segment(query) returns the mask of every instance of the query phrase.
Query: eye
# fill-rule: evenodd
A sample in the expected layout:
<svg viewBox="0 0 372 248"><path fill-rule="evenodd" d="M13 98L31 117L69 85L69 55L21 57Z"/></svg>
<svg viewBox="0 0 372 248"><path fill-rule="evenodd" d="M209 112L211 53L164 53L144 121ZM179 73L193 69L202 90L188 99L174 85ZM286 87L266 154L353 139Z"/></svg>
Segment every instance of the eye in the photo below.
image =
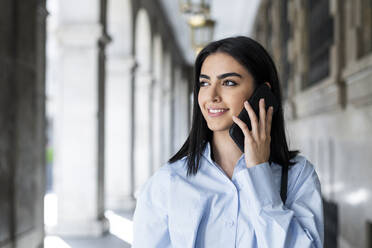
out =
<svg viewBox="0 0 372 248"><path fill-rule="evenodd" d="M208 83L209 82L200 81L199 83L200 87L206 86Z"/></svg>
<svg viewBox="0 0 372 248"><path fill-rule="evenodd" d="M225 80L223 83L223 85L229 86L233 86L237 85L234 81L230 80Z"/></svg>

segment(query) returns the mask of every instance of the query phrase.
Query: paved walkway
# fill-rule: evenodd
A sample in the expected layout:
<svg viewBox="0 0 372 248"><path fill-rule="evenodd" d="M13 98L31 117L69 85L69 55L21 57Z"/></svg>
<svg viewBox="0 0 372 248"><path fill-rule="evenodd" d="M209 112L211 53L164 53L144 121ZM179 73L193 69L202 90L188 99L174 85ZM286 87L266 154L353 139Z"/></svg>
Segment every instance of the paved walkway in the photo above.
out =
<svg viewBox="0 0 372 248"><path fill-rule="evenodd" d="M131 245L124 241L111 234L108 234L104 236L99 238L63 238L64 241L72 248L129 248L132 246Z"/></svg>
<svg viewBox="0 0 372 248"><path fill-rule="evenodd" d="M108 217L113 225L111 225L109 233L101 237L80 237L82 238L77 237L71 238L72 237L54 236L48 236L45 240L45 248L129 248L132 246L125 240L131 240L132 232L132 218L134 210L129 211L112 211L110 216L114 216L112 220ZM118 233L119 231L119 235L115 235Z"/></svg>

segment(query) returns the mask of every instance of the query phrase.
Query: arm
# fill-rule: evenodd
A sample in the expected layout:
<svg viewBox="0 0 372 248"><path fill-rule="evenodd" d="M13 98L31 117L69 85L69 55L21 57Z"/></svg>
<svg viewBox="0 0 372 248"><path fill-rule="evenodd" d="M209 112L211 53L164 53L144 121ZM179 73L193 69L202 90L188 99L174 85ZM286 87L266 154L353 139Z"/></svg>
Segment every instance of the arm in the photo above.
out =
<svg viewBox="0 0 372 248"><path fill-rule="evenodd" d="M164 184L166 181L162 176L163 172L160 171L150 178L143 187L139 196L133 218L133 248L164 248L171 247L171 245L168 228L167 204L166 195L167 191Z"/></svg>
<svg viewBox="0 0 372 248"><path fill-rule="evenodd" d="M254 227L259 247L275 248L274 247L286 248L299 247L304 248L308 247L319 248L323 247L324 232L323 217L323 210L320 185L317 175L312 165L305 159L294 166L298 166L296 175L292 175L293 182L289 189L286 205L282 203L278 189L274 184L273 175L269 163L266 162L244 170L239 173L236 178L241 187L240 196L241 202L245 201L248 205L248 211Z"/></svg>

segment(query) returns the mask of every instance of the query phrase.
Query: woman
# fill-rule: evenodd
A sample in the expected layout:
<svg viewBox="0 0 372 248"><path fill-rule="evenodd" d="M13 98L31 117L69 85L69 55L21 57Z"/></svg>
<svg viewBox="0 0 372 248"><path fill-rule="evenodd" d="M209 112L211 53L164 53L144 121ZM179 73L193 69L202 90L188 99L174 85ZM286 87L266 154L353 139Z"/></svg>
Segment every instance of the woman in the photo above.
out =
<svg viewBox="0 0 372 248"><path fill-rule="evenodd" d="M252 39L245 37L234 37L212 42L199 53L195 63L195 73L193 119L191 131L188 138L181 149L160 169L143 185L134 216L134 248L167 247L189 248L194 247L257 247L261 248L290 247L323 247L323 213L320 184L313 165L296 151L289 151L286 140L279 81L274 63L263 47ZM273 115L272 109L266 110L264 100L259 102L259 116L257 116L247 101L257 87L264 83L268 84L279 103L278 111ZM233 123L237 124L244 132L244 154L229 135L229 129ZM243 108L247 109L252 125L252 130L248 129L246 124L237 117ZM281 198L280 191L280 184L288 183ZM281 182L282 173L288 170L288 177Z"/></svg>

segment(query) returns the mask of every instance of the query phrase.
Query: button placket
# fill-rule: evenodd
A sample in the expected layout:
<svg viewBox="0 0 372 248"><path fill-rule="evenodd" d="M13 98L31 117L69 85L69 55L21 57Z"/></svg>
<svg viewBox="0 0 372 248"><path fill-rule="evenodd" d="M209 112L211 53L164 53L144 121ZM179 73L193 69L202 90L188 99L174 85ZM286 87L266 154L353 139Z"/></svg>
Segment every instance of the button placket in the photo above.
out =
<svg viewBox="0 0 372 248"><path fill-rule="evenodd" d="M245 184L242 182L238 182L237 178L235 178L237 177L233 178L233 180L232 180L238 191L241 191L244 187Z"/></svg>

